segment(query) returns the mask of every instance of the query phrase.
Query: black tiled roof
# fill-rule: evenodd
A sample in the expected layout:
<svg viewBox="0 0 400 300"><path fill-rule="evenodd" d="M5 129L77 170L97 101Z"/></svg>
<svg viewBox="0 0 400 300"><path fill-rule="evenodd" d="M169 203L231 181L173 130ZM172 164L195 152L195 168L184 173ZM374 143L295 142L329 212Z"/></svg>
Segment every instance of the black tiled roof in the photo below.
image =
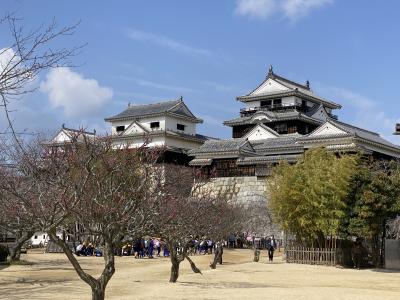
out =
<svg viewBox="0 0 400 300"><path fill-rule="evenodd" d="M242 145L246 143L246 139L238 138L237 139L223 140L207 140L203 145L196 149L192 150L194 155L195 154L201 153L216 152L223 152L238 151L241 147Z"/></svg>
<svg viewBox="0 0 400 300"><path fill-rule="evenodd" d="M360 128L340 121L332 120L331 122L340 128L349 133L356 136L366 140L387 146L396 148L400 149L398 145L393 144L390 142L384 139L377 133Z"/></svg>
<svg viewBox="0 0 400 300"><path fill-rule="evenodd" d="M240 117L230 120L226 121L222 124L229 126L240 125L250 124L254 124L258 122L252 122L252 119L256 114L259 115L265 114L270 120L270 122L290 120L298 119L308 121L315 124L320 125L323 121L312 117L306 114L300 112L294 109L293 110L279 111L259 111L251 116Z"/></svg>
<svg viewBox="0 0 400 300"><path fill-rule="evenodd" d="M167 101L156 103L129 106L127 109L120 113L111 117L106 118L105 121L110 121L129 118L130 119L135 118L139 118L147 116L164 114L165 113L170 112L181 116L198 120L194 115L184 109L184 102L180 99L178 100Z"/></svg>

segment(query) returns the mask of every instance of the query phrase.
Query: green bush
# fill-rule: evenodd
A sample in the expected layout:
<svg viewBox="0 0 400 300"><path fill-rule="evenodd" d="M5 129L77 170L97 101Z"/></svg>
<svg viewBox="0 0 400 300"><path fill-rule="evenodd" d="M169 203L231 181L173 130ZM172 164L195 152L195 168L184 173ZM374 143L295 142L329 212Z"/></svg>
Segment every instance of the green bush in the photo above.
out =
<svg viewBox="0 0 400 300"><path fill-rule="evenodd" d="M9 250L7 246L3 245L0 245L0 262L4 262L6 261L9 254Z"/></svg>

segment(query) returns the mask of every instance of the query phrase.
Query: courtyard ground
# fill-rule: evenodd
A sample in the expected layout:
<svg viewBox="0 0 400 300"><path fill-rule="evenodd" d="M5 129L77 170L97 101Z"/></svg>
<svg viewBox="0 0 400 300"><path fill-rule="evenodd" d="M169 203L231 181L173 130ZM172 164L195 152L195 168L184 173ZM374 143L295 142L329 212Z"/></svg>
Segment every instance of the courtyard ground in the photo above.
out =
<svg viewBox="0 0 400 300"><path fill-rule="evenodd" d="M117 258L117 270L106 291L106 299L263 299L354 299L400 299L400 272L393 272L382 270L356 270L331 267L290 264L283 263L279 256L273 263L267 262L266 254L263 250L260 263L252 263L252 251L246 250L225 250L224 257L224 265L218 266L216 270L210 270L208 266L211 259L210 255L193 256L193 259L204 273L201 275L192 273L188 263L183 262L178 283L172 284L168 282L170 263L168 258L138 259L127 257ZM21 257L28 263L8 267L0 265L0 299L90 299L90 289L77 275L63 254L44 254L36 249ZM102 263L102 258L90 257L79 257L84 267L93 274L98 274Z"/></svg>

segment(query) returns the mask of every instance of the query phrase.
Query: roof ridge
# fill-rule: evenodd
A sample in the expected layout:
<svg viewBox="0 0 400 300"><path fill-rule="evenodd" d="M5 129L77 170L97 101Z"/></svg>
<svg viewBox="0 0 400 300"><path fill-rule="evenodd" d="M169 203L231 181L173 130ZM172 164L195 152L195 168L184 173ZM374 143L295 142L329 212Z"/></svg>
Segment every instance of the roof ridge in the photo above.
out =
<svg viewBox="0 0 400 300"><path fill-rule="evenodd" d="M310 87L307 86L291 80L281 76L274 73L273 72L273 77L272 77L273 79L276 78L284 81L290 84L292 84L296 86L300 87L307 90L311 91ZM289 86L288 88L290 88Z"/></svg>
<svg viewBox="0 0 400 300"><path fill-rule="evenodd" d="M372 134L376 136L380 136L380 134L376 132L375 132L365 129L355 126L351 124L346 123L341 121L335 120L331 118L332 119L328 120L334 123L338 123L338 125L348 126L352 128L360 130L364 132L366 132Z"/></svg>
<svg viewBox="0 0 400 300"><path fill-rule="evenodd" d="M174 100L166 100L154 103L143 104L139 104L131 105L127 108L130 109L140 106L152 106L156 105L163 104L170 102L179 102L180 100L181 99L178 99Z"/></svg>
<svg viewBox="0 0 400 300"><path fill-rule="evenodd" d="M92 132L86 131L82 129L76 129L65 127L64 123L62 129L63 130L72 131L78 133L88 134L95 135L95 132Z"/></svg>
<svg viewBox="0 0 400 300"><path fill-rule="evenodd" d="M183 99L184 98L180 97L173 106L168 109L167 112L169 112L177 107L183 103Z"/></svg>

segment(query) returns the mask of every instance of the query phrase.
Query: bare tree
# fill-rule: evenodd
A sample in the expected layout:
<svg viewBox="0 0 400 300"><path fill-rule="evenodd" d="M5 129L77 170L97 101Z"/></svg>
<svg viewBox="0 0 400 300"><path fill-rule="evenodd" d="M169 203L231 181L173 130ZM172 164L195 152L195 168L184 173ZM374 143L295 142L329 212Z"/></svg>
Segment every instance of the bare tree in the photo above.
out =
<svg viewBox="0 0 400 300"><path fill-rule="evenodd" d="M67 66L73 66L70 59L77 54L83 46L71 47L69 48L65 47L57 48L52 45L54 41L73 34L78 25L59 27L54 19L49 25L43 25L31 30L27 30L22 24L22 20L16 17L14 14L7 13L0 20L0 26L8 28L10 35L10 46L0 49L0 105L4 111L8 126L2 134L11 133L16 140L18 134L14 129L13 121L10 115L11 111L10 105L13 101L18 99L23 95L32 92L38 88L33 84L39 74L51 68Z"/></svg>
<svg viewBox="0 0 400 300"><path fill-rule="evenodd" d="M3 163L0 168L0 204L2 208L0 211L0 229L10 233L16 237L16 241L10 248L10 261L19 260L21 247L25 242L31 238L34 232L43 230L47 225L44 220L49 221L52 225L59 214L51 199L54 197L53 192L62 192L53 188L48 188L50 184L54 184L54 179L62 177L66 169L62 167L52 168L48 168L44 172L45 163L42 158L45 154L40 140L33 140L28 143L14 142L8 146L6 151L4 146L2 154L6 154L7 160L12 163L8 165ZM53 218L43 219L37 217L44 214L53 216ZM51 161L52 157L48 157L47 162Z"/></svg>
<svg viewBox="0 0 400 300"><path fill-rule="evenodd" d="M228 236L232 233L240 231L242 227L242 215L241 206L234 203L226 202L226 196L222 194L218 196L219 201L214 202L213 212L208 217L214 219L210 222L213 226L209 233L211 239L215 242L214 253L214 257L210 264L210 269L216 269L217 264L223 264L223 246Z"/></svg>
<svg viewBox="0 0 400 300"><path fill-rule="evenodd" d="M211 196L211 193L201 189L206 184L207 179L201 176L199 171L190 168L172 165L169 165L164 167L164 178L158 202L159 212L154 229L154 233L166 241L170 251L171 267L170 282L176 282L179 276L180 263L185 259L190 263L192 270L196 273L202 273L189 256L189 249L194 246L194 240L205 237L210 238L217 238L226 237L226 231L223 230L227 228L229 209L229 205L224 197Z"/></svg>
<svg viewBox="0 0 400 300"><path fill-rule="evenodd" d="M241 224L237 226L240 227L242 232L244 233L245 237L252 236L253 253L254 253L253 261L258 262L259 258L260 251L256 248L255 237L265 236L269 234L275 230L272 219L271 213L265 201L256 201L255 202L238 205L238 211L241 211L237 217Z"/></svg>
<svg viewBox="0 0 400 300"><path fill-rule="evenodd" d="M153 183L159 168L156 162L159 154L157 149L150 150L144 147L132 149L126 148L115 150L111 139L105 138L91 139L84 137L83 141L71 143L68 148L67 155L63 156L68 172L60 180L60 184L66 193L56 199L64 214L63 222L52 226L49 231L50 238L62 248L77 273L92 289L92 299L104 299L106 286L115 272L114 250L123 238L129 235L138 236L146 228L153 212L155 188L158 184ZM56 236L56 229L60 226L67 228L79 223L82 234L90 237L102 250L104 258L104 268L100 276L96 278L83 270L72 251L64 241Z"/></svg>
<svg viewBox="0 0 400 300"><path fill-rule="evenodd" d="M141 235L152 218L156 190L159 171L159 166L156 162L159 156L159 149L148 149L144 146L130 150L127 146L116 150L111 138L86 136L82 131L71 137L71 141L61 146L39 143L40 152L24 146L18 150L23 153L20 160L15 160L16 166L12 177L7 177L7 173L1 178L6 180L5 189L13 198L1 197L0 200L8 199L10 206L15 199L18 208L23 208L26 223L47 232L54 243L61 247L77 273L92 289L92 299L104 299L106 286L115 272L114 250L121 240L128 235ZM104 268L98 279L83 269L64 238L59 238L55 232L59 229L68 229L79 225L81 236L88 237L101 248L104 258ZM34 192L31 197L27 197L30 191Z"/></svg>
<svg viewBox="0 0 400 300"><path fill-rule="evenodd" d="M11 104L25 94L35 91L38 86L34 84L39 74L51 68L67 66L73 66L70 59L76 55L83 46L58 48L53 46L53 42L59 39L73 34L78 24L70 26L59 27L54 19L50 24L40 26L34 29L28 30L23 26L23 21L10 13L6 13L0 20L0 26L5 27L9 32L9 46L0 49L0 106L3 110L6 121L6 128L1 129L0 134L2 138L1 142L3 146L9 142L14 146L18 146L20 151L11 155L6 147L0 147L0 163L2 167L1 171L3 178L1 186L7 190L6 196L4 190L2 199L4 207L2 213L3 225L3 229L15 234L17 242L11 251L11 259L18 259L20 246L29 239L35 224L28 217L29 213L22 209L29 203L33 204L36 193L31 190L39 185L26 184L32 179L32 172L37 169L36 161L32 161L33 149L24 144L19 132L15 131L15 125L11 116L12 109ZM22 161L25 168L21 171ZM14 166L12 172L8 167ZM35 191L40 194L44 191ZM10 134L12 139L7 139ZM8 201L11 205L7 206Z"/></svg>

